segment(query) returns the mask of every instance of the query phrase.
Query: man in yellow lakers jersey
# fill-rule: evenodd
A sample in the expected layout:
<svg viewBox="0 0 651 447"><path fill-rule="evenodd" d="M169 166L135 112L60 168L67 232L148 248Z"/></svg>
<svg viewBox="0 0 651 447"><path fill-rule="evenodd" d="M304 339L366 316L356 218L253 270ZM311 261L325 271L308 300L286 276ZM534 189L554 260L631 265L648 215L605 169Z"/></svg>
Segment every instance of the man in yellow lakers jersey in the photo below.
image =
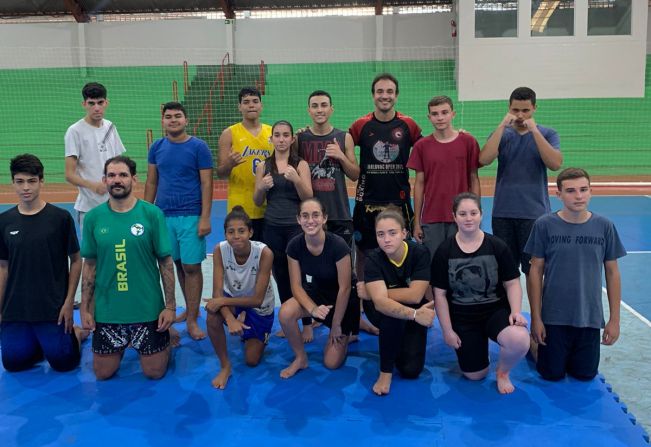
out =
<svg viewBox="0 0 651 447"><path fill-rule="evenodd" d="M227 128L222 133L219 140L219 164L217 174L219 178L228 179L227 211L231 211L235 205L241 205L252 220L253 228L253 235L251 239L261 241L264 227L264 220L265 204L259 207L254 204L253 197L255 182L255 172L257 164L272 154L273 147L270 141L271 131L271 126L260 123L260 114L262 110L261 94L258 89L251 87L246 87L241 89L238 95L239 104L238 108L242 115L242 121Z"/></svg>

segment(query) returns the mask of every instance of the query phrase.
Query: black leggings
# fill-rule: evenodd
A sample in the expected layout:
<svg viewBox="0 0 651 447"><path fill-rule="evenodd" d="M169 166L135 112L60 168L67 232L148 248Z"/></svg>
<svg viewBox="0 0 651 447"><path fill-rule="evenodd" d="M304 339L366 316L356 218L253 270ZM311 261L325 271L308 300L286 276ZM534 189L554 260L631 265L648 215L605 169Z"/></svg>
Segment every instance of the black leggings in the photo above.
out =
<svg viewBox="0 0 651 447"><path fill-rule="evenodd" d="M286 251L287 243L295 236L302 233L302 228L298 225L275 225L266 223L264 230L264 241L272 251L274 256L272 268L274 278L277 284L280 302L283 303L293 296L291 289ZM302 318L303 325L310 325L312 321L311 317Z"/></svg>
<svg viewBox="0 0 651 447"><path fill-rule="evenodd" d="M371 301L364 301L364 311L370 322L379 328L380 371L384 373L393 373L394 366L403 378L417 378L424 368L427 343L427 328L418 324L414 321L398 319L384 315L377 311Z"/></svg>

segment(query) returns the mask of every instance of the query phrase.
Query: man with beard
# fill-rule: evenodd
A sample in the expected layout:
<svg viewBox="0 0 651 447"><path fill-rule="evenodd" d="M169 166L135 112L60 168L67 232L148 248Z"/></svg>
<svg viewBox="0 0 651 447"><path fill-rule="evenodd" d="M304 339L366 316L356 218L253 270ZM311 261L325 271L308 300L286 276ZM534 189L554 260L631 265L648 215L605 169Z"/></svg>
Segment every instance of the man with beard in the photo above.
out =
<svg viewBox="0 0 651 447"><path fill-rule="evenodd" d="M205 236L211 232L210 218L212 199L212 172L213 162L210 150L205 141L187 134L186 129L188 118L183 105L177 102L169 102L163 105L162 124L167 136L153 143L148 154L148 171L145 189L145 200L156 205L163 210L170 237L172 255L176 268L178 279L185 298L187 312L178 319L181 320L187 315L187 329L190 336L196 340L205 339L205 334L199 327L197 321L203 283L201 264L206 257L206 247Z"/></svg>
<svg viewBox="0 0 651 447"><path fill-rule="evenodd" d="M128 157L116 156L105 163L103 181L109 193L109 200L90 211L86 216L81 253L84 259L82 274L82 301L81 312L83 328L94 331L92 344L94 373L99 381L111 378L119 368L125 349L130 346L138 352L144 376L157 380L166 374L170 349L170 327L176 316L174 275L169 238L164 216L159 208L135 197L133 187L136 182L136 164ZM160 285L161 279L164 287L164 301Z"/></svg>
<svg viewBox="0 0 651 447"><path fill-rule="evenodd" d="M392 205L398 207L405 221L407 234L412 230L413 211L411 203L411 186L409 182L409 170L407 166L411 149L415 142L421 138L421 129L413 119L395 110L399 92L398 80L390 73L383 73L376 76L372 82L371 89L374 105L374 111L356 120L348 130L355 144L360 147L360 172L358 180L353 213L354 237L356 249L356 272L359 281L364 281L364 266L366 255L378 246L375 229L376 218L378 214ZM369 325L368 330L372 333L377 333L377 328ZM362 329L367 330L363 325Z"/></svg>

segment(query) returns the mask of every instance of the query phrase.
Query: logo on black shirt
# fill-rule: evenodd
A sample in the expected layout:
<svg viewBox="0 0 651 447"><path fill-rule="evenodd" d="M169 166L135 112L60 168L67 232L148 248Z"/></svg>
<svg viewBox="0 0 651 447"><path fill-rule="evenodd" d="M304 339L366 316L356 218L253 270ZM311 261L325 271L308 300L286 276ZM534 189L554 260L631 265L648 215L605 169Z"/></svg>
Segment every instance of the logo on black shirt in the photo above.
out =
<svg viewBox="0 0 651 447"><path fill-rule="evenodd" d="M394 161L399 156L400 149L398 144L392 144L388 142L378 141L373 147L373 153L375 158L379 161L383 163L390 163Z"/></svg>

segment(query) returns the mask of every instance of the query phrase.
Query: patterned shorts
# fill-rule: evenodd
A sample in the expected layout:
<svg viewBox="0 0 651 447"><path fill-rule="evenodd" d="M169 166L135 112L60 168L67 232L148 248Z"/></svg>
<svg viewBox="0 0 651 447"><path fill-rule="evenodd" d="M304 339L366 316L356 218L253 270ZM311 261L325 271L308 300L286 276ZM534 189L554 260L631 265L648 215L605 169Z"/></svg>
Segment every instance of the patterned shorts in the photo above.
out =
<svg viewBox="0 0 651 447"><path fill-rule="evenodd" d="M93 334L92 345L92 349L94 353L108 355L123 352L127 347L132 346L140 355L151 355L165 350L170 345L170 337L169 330L162 332L157 332L158 322L159 321L155 320L151 322L118 324L120 323L96 323L96 328Z"/></svg>

